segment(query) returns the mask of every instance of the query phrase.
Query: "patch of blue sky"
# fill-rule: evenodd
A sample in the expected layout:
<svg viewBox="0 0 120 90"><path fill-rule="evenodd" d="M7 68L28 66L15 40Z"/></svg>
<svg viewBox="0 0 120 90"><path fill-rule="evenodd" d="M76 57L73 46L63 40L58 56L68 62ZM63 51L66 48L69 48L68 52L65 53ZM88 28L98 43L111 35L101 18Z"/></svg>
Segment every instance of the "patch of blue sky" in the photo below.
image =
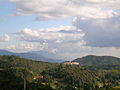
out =
<svg viewBox="0 0 120 90"><path fill-rule="evenodd" d="M17 38L15 34L12 33L20 32L20 31L25 28L29 28L33 30L38 30L42 28L56 27L62 25L70 25L71 27L72 23L72 17L65 18L52 20L44 21L38 21L34 18L38 17L34 15L28 16L10 16L15 13L14 8L15 10L15 6L13 4L6 1L2 1L4 0L0 1L0 37L4 36L2 35L6 33L10 35L11 39L11 41L9 42L0 42L0 47L3 48L7 46L15 45L15 46L21 42L15 39L17 39Z"/></svg>
<svg viewBox="0 0 120 90"><path fill-rule="evenodd" d="M9 35L9 33L18 32L23 29L25 28L29 28L34 30L38 30L42 28L56 27L62 25L72 25L72 17L65 18L61 19L52 20L44 21L38 21L34 18L38 17L34 15L26 16L9 16L15 13L14 8L15 10L15 6L12 4L8 2L5 2L4 4L3 2L0 8L0 12L3 12L1 13L0 14L0 28L1 26L0 31L1 31L0 36L4 34L4 33L8 33Z"/></svg>
<svg viewBox="0 0 120 90"><path fill-rule="evenodd" d="M36 15L24 16L10 16L10 15L15 13L14 8L15 10L15 8L14 4L12 4L8 2L3 2L5 3L2 3L0 8L0 12L3 12L1 13L0 14L0 25L1 29L0 27L1 32L0 35L5 34L3 33L8 33L17 32L25 28L30 28L34 30L38 30L42 28L56 27L62 25L72 25L72 17L65 18L61 19L52 20L44 21L38 21L34 18L38 17Z"/></svg>

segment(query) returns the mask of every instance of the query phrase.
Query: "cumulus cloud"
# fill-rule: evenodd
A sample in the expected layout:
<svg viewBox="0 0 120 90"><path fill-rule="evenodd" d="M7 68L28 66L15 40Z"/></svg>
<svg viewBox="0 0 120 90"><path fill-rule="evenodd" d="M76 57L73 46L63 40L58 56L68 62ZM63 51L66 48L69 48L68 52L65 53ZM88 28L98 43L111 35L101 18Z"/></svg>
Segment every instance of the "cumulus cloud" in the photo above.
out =
<svg viewBox="0 0 120 90"><path fill-rule="evenodd" d="M112 9L118 9L120 8L119 3L120 5L120 1L118 0L108 0L110 1L106 0L8 0L11 2L15 4L16 6L16 13L14 15L18 16L29 15L35 15L38 17L35 19L40 20L47 20L52 19L63 18L71 16L80 16L82 18L92 18L96 19L101 18L110 18L114 16L119 15L119 13Z"/></svg>
<svg viewBox="0 0 120 90"><path fill-rule="evenodd" d="M84 40L86 41L86 45L88 46L97 47L120 47L120 38L119 40L120 36L119 34L120 32L120 22L119 24L120 17L113 17L115 18L108 19L92 20L82 20L79 18L78 18L73 22L74 24L77 28L81 28L85 34Z"/></svg>
<svg viewBox="0 0 120 90"><path fill-rule="evenodd" d="M7 34L5 34L1 37L0 42L6 42L10 41L10 36Z"/></svg>
<svg viewBox="0 0 120 90"><path fill-rule="evenodd" d="M54 53L58 53L71 57L79 57L90 54L103 55L114 55L119 56L120 50L120 34L119 36L120 30L120 22L119 24L120 18L120 11L119 13L120 7L120 0L7 0L12 3L16 6L15 9L16 10L14 16L36 15L36 20L48 20L62 18L70 17L74 17L73 20L73 25L75 26L63 26L46 28L42 28L38 30L33 30L30 28L25 28L20 31L18 35L21 41L19 42L27 42L27 44L20 44L17 46L15 45L9 46L6 48L18 51L38 50L42 50L46 49ZM9 35L4 35L1 41L9 41L10 39Z"/></svg>
<svg viewBox="0 0 120 90"><path fill-rule="evenodd" d="M112 9L116 10L114 9L119 10L120 8L120 1L118 0L87 0L87 2L88 2L96 6L96 7L100 7L105 8Z"/></svg>
<svg viewBox="0 0 120 90"><path fill-rule="evenodd" d="M70 48L73 47L71 48L77 47L75 48L80 47L81 47L85 45L86 43L83 39L83 38L85 35L82 31L81 29L77 29L76 27L72 26L61 26L63 25L56 27L44 28L37 30L33 30L29 28L26 28L20 31L19 34L17 34L21 41L22 42L34 43L38 43L42 44L42 46L48 45L46 46L50 48L45 48L49 51L53 53L62 53L62 50L67 51L69 51ZM22 47L24 47L21 49L26 50L28 49L31 50L37 50L37 47L39 50L39 47L36 46L33 48L33 45L27 45L25 46L20 46L17 48ZM31 48L33 49L29 49L30 48Z"/></svg>
<svg viewBox="0 0 120 90"><path fill-rule="evenodd" d="M31 30L33 29L26 28L22 30L21 30L20 34L21 32L21 40L32 42L39 42L46 41L56 43L61 43L65 41L66 42L75 42L79 40L83 40L81 39L86 35L81 31L76 29L76 27L72 26L60 26L58 27L45 28L38 30Z"/></svg>
<svg viewBox="0 0 120 90"><path fill-rule="evenodd" d="M48 49L48 43L46 42L41 43L43 44L37 43L21 43L23 42L20 43L16 45L10 45L6 47L6 49L11 51L18 52L24 52L33 51L44 50Z"/></svg>

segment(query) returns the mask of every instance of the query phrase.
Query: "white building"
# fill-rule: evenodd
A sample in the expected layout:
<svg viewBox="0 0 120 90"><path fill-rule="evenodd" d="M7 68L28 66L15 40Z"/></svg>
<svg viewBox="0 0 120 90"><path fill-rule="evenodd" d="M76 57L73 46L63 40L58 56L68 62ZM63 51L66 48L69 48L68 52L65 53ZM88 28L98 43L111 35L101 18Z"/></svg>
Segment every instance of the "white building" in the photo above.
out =
<svg viewBox="0 0 120 90"><path fill-rule="evenodd" d="M81 65L77 62L66 62L63 64L68 65Z"/></svg>

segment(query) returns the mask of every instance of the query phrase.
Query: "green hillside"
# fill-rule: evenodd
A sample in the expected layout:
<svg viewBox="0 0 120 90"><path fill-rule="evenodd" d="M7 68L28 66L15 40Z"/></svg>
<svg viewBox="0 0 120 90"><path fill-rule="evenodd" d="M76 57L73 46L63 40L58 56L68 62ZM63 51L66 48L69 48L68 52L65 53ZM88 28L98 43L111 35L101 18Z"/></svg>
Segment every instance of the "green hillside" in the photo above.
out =
<svg viewBox="0 0 120 90"><path fill-rule="evenodd" d="M99 69L96 65L97 69L91 69L92 67L93 66L89 67L90 66L86 67L86 66L67 65L62 64L58 66L58 67L46 70L41 73L45 78L37 80L39 81L37 82L49 83L51 87L52 87L58 90L119 90L120 84L120 66L110 66L110 68L111 69L106 69L107 66L109 68L109 65L104 65L103 67L99 67Z"/></svg>
<svg viewBox="0 0 120 90"><path fill-rule="evenodd" d="M21 58L17 56L12 56L0 56L0 90L120 90L120 65L93 65L89 66L85 65L86 66L76 65L67 65L63 64L51 63L36 61L28 59ZM26 89L24 89L25 87L26 85Z"/></svg>
<svg viewBox="0 0 120 90"><path fill-rule="evenodd" d="M35 83L34 81L34 77L38 76L39 74L39 73L48 68L53 68L57 66L57 64L53 63L49 63L37 61L32 60L28 59L21 58L17 56L11 55L13 56L0 56L0 90L23 90L24 86L24 78L26 82L26 86L27 90L54 90L48 85L44 85L40 83Z"/></svg>
<svg viewBox="0 0 120 90"><path fill-rule="evenodd" d="M13 55L11 56L0 56L0 68L4 68L15 67L23 67L27 68L32 71L35 72L40 72L46 69L46 68L53 67L54 67L58 64L53 63L49 63L40 61L29 60L31 59L20 58L19 56L15 56Z"/></svg>
<svg viewBox="0 0 120 90"><path fill-rule="evenodd" d="M110 56L98 56L90 55L85 57L79 58L78 58L72 61L78 62L82 65L109 65L107 64L112 65L120 64L120 58L118 58Z"/></svg>
<svg viewBox="0 0 120 90"><path fill-rule="evenodd" d="M97 77L98 79L97 75L94 71L86 70L82 67L81 66L77 66L65 65L61 64L61 65L55 68L46 70L47 71L43 71L41 74L45 76L47 78L45 78L40 81L44 82L48 82L51 83L51 86L57 88L59 90L83 90L83 89L86 90L95 89L97 85Z"/></svg>

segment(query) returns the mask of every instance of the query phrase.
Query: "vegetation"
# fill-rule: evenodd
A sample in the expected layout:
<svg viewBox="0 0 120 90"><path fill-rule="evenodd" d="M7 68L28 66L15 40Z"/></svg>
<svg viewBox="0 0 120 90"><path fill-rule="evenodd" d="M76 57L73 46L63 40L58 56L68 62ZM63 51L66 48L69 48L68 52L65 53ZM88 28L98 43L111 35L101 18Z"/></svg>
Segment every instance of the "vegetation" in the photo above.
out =
<svg viewBox="0 0 120 90"><path fill-rule="evenodd" d="M0 67L2 68L17 67L25 67L34 72L38 72L37 73L41 72L46 69L50 67L55 67L59 64L51 63L50 63L39 61L29 60L31 59L20 58L19 56L15 56L14 55L10 56L0 56Z"/></svg>
<svg viewBox="0 0 120 90"><path fill-rule="evenodd" d="M61 87L64 90L69 90L67 89L74 90L117 90L120 85L120 71L117 69L113 67L112 69L110 68L109 70L104 69L90 70L89 67L77 66L65 65L61 65L57 67L56 68L47 70L42 72L41 74L45 76L45 78L41 80L40 78L40 82L48 83L48 82L53 84L50 86L56 86L56 89L61 90Z"/></svg>
<svg viewBox="0 0 120 90"><path fill-rule="evenodd" d="M24 82L23 78L24 72L23 74L23 69L18 69L22 71L21 72L17 70L13 69L1 69L0 72L0 90L53 90L50 86L46 85L44 85L37 83L31 82L29 81L30 77L30 73L27 73L26 78L27 76L26 84L26 88L28 89L24 89Z"/></svg>
<svg viewBox="0 0 120 90"><path fill-rule="evenodd" d="M34 81L34 77L40 75L37 73L39 73L46 69L50 67L55 67L58 65L54 63L49 63L37 61L35 61L27 59L21 58L17 56L11 55L13 56L0 56L0 90L23 90L25 81L27 84L26 86L27 90L54 90L48 85L43 85L40 83L35 83Z"/></svg>
<svg viewBox="0 0 120 90"><path fill-rule="evenodd" d="M88 55L88 56L80 58L74 60L72 61L78 62L82 65L113 65L120 64L120 58L118 58L110 56L100 56Z"/></svg>
<svg viewBox="0 0 120 90"><path fill-rule="evenodd" d="M59 86L57 88L61 89L61 88L65 90L68 90L68 88L71 89L81 89L86 88L86 90L93 89L95 89L97 80L98 77L97 77L96 73L88 70L83 70L85 69L79 66L63 65L61 63L61 65L55 68L46 70L47 71L43 71L41 74L45 76L45 78L41 80L44 82L47 82L54 83L54 81L56 81L55 84Z"/></svg>
<svg viewBox="0 0 120 90"><path fill-rule="evenodd" d="M77 65L68 65L53 63L49 63L37 61L21 58L17 56L11 55L13 56L0 56L0 90L120 90L120 65L119 63L115 64L109 64L92 65L90 64L85 66Z"/></svg>

